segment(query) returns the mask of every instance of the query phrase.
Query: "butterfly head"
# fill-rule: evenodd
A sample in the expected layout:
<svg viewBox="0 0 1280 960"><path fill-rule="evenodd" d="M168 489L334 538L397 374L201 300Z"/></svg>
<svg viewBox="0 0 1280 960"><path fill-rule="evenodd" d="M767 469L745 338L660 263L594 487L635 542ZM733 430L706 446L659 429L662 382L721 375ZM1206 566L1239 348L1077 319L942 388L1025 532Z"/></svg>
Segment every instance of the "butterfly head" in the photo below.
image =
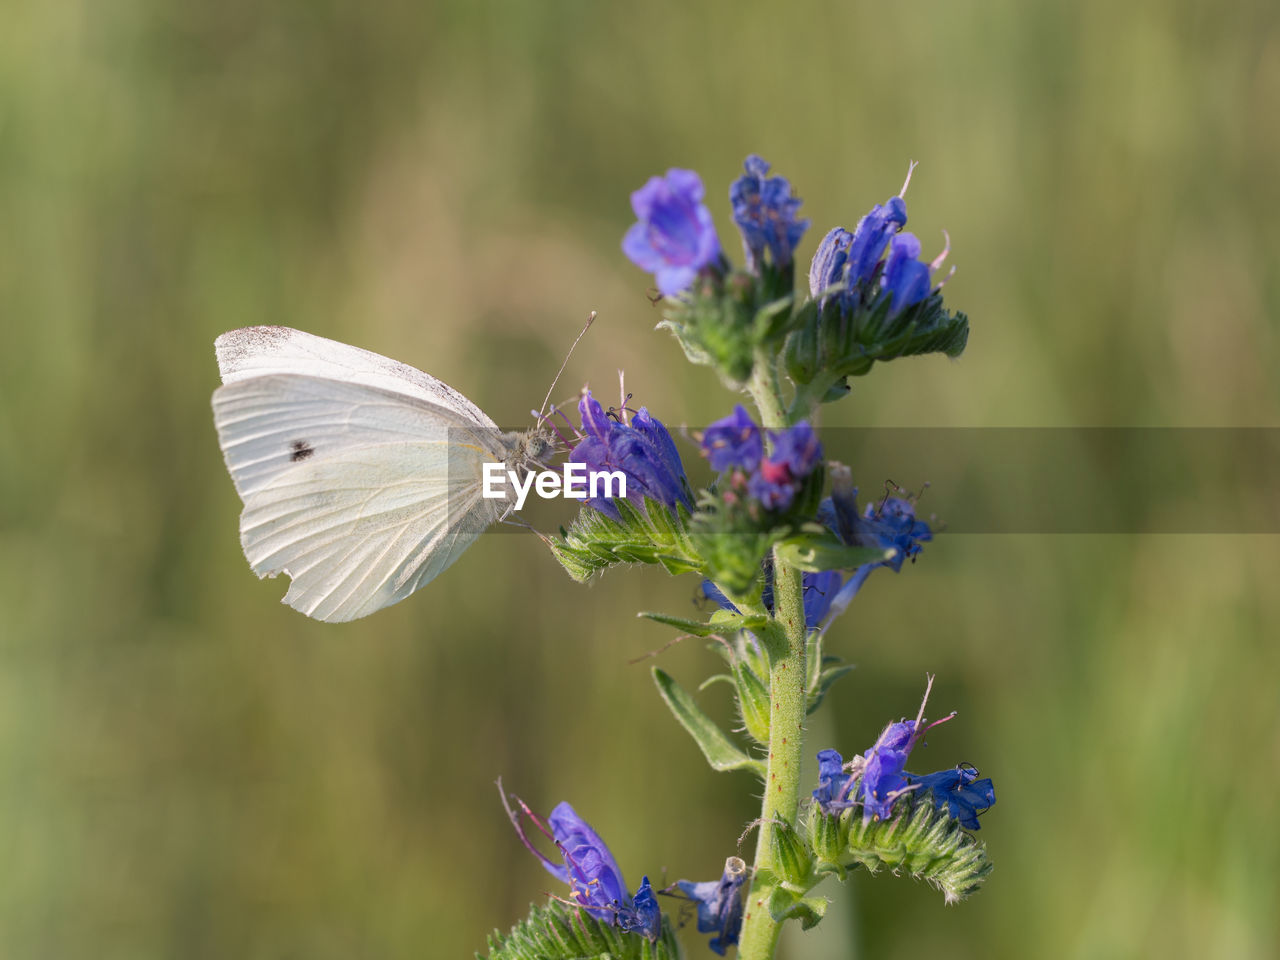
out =
<svg viewBox="0 0 1280 960"><path fill-rule="evenodd" d="M536 427L531 430L513 435L508 463L514 466L524 466L537 465L546 467L550 458L554 456L562 445L557 440L556 436L544 427Z"/></svg>

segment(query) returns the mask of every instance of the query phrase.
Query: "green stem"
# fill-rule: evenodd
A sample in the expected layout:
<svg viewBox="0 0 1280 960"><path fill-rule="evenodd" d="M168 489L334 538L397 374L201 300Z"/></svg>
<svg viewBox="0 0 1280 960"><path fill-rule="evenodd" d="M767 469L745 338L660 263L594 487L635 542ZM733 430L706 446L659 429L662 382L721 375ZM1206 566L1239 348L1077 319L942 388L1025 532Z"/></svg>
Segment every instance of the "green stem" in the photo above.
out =
<svg viewBox="0 0 1280 960"><path fill-rule="evenodd" d="M774 620L769 631L761 631L771 659L770 684L771 709L767 769L752 883L747 900L739 946L740 960L770 960L775 952L782 924L770 914L769 900L779 879L772 851L772 838L777 820L795 825L800 792L800 773L806 705L805 678L805 646L806 632L800 571L787 565L774 553ZM788 425L772 358L759 354L749 388L765 427L776 431Z"/></svg>
<svg viewBox="0 0 1280 960"><path fill-rule="evenodd" d="M790 424L784 406L777 377L775 360L768 354L761 350L756 350L752 377L748 385L748 390L759 411L764 427L773 430L780 430Z"/></svg>

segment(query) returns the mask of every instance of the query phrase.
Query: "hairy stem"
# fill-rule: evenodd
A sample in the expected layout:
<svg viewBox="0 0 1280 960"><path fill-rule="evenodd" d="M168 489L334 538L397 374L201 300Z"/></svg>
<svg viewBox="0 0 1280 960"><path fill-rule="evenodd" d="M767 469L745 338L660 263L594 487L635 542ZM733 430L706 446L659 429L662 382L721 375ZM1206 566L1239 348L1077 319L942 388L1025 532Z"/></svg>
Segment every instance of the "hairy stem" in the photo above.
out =
<svg viewBox="0 0 1280 960"><path fill-rule="evenodd" d="M794 825L798 808L804 719L806 715L805 674L805 644L806 632L800 571L787 565L774 553L774 620L764 638L771 659L770 682L771 711L767 769L755 859L755 872L747 900L739 947L740 960L768 960L774 956L782 924L770 914L769 899L779 879L771 847L776 822L781 821ZM780 393L773 358L758 354L750 389L765 428L777 430L789 425Z"/></svg>

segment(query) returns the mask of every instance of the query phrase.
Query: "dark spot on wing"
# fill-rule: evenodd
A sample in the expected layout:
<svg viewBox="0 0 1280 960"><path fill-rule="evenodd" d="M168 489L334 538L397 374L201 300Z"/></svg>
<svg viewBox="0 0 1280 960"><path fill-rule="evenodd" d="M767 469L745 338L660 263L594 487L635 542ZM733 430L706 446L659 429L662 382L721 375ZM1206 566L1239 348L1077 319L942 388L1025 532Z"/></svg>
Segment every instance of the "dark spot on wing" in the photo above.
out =
<svg viewBox="0 0 1280 960"><path fill-rule="evenodd" d="M305 441L301 440L295 440L291 446L292 452L291 457L291 461L296 462L303 460L309 457L314 453L314 449Z"/></svg>

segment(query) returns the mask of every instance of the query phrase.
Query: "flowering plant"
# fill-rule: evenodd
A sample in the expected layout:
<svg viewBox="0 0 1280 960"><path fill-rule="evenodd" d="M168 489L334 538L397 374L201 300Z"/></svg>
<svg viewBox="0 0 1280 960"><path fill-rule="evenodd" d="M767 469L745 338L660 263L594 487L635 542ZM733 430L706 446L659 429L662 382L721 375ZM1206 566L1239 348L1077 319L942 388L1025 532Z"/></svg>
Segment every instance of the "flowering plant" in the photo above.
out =
<svg viewBox="0 0 1280 960"><path fill-rule="evenodd" d="M807 298L794 291L795 253L810 223L797 215L802 202L761 157L750 156L728 195L746 261L736 269L723 251L697 173L675 168L631 195L637 221L625 234L622 251L655 279L664 320L691 362L713 367L728 387L747 394L755 412L740 404L700 433L700 450L717 479L695 491L670 431L646 409L609 409L584 390L570 460L626 476L626 496L589 498L574 522L549 544L571 577L583 582L610 566L643 562L700 578L700 592L717 607L705 621L646 611L643 616L709 642L728 667L716 677L732 686L742 724L740 741L718 726L676 680L657 667L652 674L663 701L717 771L744 770L764 785L753 863L728 852L722 876L654 889L647 875L633 893L605 843L567 802L556 807L545 821L505 790L501 796L519 838L568 889L488 946L492 960L597 956L652 958L681 956L671 905L683 899L718 955L735 946L746 960L773 957L783 925L794 919L807 929L821 920L828 902L811 891L826 875L885 866L930 881L950 904L974 893L992 868L976 832L980 814L995 802L994 785L966 764L919 776L905 768L927 731L923 702L915 719L890 722L870 747L847 763L836 748L820 750L817 784L800 782L805 722L851 666L826 653L827 633L876 569L902 570L934 535L909 496L887 496L860 509L850 467L827 459L816 424L822 405L840 400L877 363L935 351L957 357L967 344L968 318L945 308L937 275L947 252L923 262L919 239L907 232L906 189L873 208L850 230L837 226L822 238L809 266ZM537 828L545 853L531 840L525 821Z"/></svg>

